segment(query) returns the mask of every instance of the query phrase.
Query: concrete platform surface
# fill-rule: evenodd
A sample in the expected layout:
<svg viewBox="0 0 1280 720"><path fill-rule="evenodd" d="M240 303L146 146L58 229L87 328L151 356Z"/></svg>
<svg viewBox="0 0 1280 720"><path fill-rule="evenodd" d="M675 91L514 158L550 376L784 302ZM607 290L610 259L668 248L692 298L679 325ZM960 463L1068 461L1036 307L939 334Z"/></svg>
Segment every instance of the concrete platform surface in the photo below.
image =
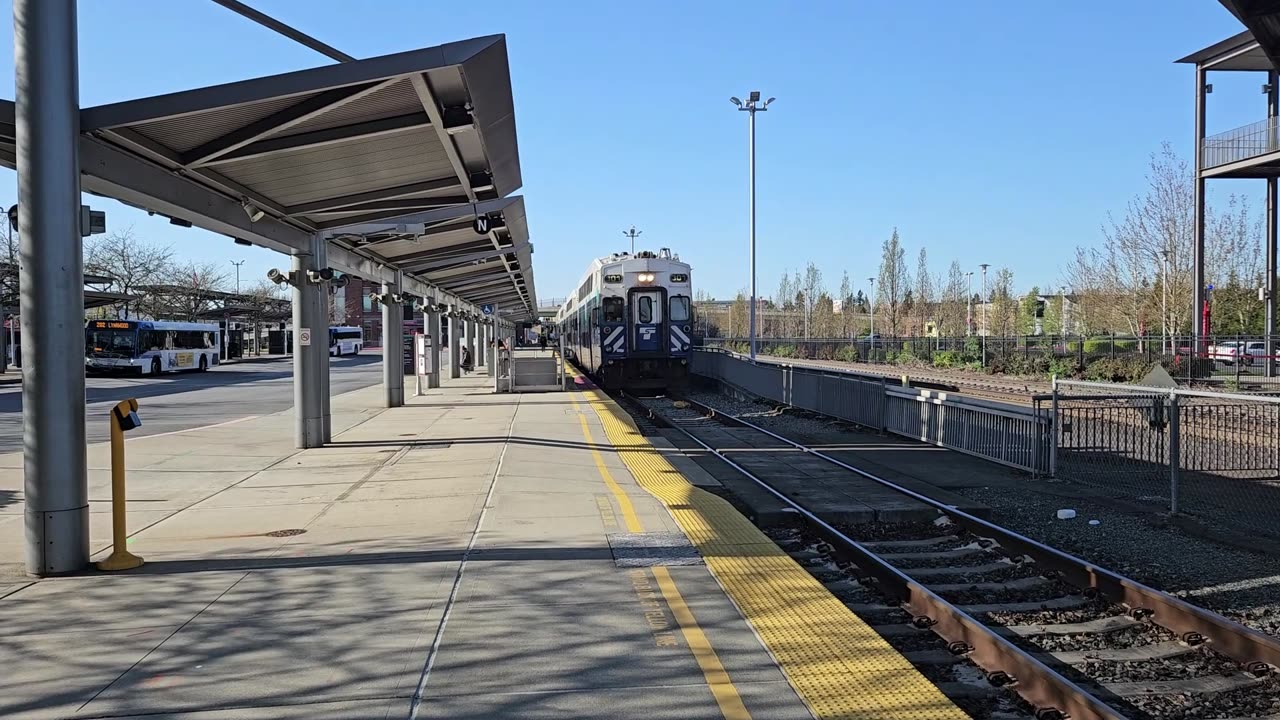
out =
<svg viewBox="0 0 1280 720"><path fill-rule="evenodd" d="M334 442L321 450L295 451L290 412L128 442L130 549L148 560L140 570L34 581L22 575L22 458L0 455L0 712L2 718L182 718L192 720L407 718L801 719L812 716L750 626L704 564L622 567L613 550L684 535L664 505L638 485L607 439L599 417L573 393L497 397L483 375L456 379L399 409L381 410L381 388L373 387L334 398ZM110 533L106 449L91 447L91 528L96 559L105 556Z"/></svg>

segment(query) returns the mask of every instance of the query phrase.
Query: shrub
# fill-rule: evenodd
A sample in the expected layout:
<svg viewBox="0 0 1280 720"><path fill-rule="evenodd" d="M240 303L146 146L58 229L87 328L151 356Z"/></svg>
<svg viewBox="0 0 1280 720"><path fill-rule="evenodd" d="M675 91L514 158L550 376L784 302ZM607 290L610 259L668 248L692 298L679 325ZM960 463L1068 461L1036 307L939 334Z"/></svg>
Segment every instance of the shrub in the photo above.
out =
<svg viewBox="0 0 1280 720"><path fill-rule="evenodd" d="M859 362L859 354L857 348L851 345L845 345L837 348L835 352L835 359L844 362Z"/></svg>
<svg viewBox="0 0 1280 720"><path fill-rule="evenodd" d="M933 366L941 368L950 368L959 366L962 361L960 354L954 351L938 351L933 353L932 362Z"/></svg>

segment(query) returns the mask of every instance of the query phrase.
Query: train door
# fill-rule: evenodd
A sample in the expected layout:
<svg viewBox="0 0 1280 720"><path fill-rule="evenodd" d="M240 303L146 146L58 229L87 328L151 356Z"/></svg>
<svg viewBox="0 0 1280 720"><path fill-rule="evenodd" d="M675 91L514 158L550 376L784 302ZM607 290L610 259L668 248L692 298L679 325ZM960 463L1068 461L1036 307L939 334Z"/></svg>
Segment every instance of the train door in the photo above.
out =
<svg viewBox="0 0 1280 720"><path fill-rule="evenodd" d="M637 353L660 353L663 349L663 338L662 327L665 303L665 291L660 288L634 290L631 299L633 338L633 347Z"/></svg>

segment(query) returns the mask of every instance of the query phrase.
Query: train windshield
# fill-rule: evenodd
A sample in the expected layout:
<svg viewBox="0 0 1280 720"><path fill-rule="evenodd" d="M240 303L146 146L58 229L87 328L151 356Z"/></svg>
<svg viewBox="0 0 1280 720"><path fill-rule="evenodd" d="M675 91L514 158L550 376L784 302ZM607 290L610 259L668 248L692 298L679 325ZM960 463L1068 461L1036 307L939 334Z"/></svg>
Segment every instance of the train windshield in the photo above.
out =
<svg viewBox="0 0 1280 720"><path fill-rule="evenodd" d="M620 323L624 321L624 302L623 298L617 297L607 297L603 299L603 322L608 323Z"/></svg>
<svg viewBox="0 0 1280 720"><path fill-rule="evenodd" d="M688 322L690 318L690 299L685 296L677 296L670 298L669 305L670 305L669 316L670 321L678 323Z"/></svg>

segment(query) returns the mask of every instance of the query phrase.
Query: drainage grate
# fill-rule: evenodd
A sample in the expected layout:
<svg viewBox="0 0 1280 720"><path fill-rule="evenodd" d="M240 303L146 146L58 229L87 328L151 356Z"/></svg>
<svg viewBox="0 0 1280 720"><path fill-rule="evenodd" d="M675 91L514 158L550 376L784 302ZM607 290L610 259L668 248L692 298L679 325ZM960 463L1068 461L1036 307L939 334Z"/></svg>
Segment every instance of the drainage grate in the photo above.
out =
<svg viewBox="0 0 1280 720"><path fill-rule="evenodd" d="M300 535L308 532L304 529L298 529L285 529L273 531L264 534L269 537L290 537Z"/></svg>
<svg viewBox="0 0 1280 720"><path fill-rule="evenodd" d="M651 533L628 533L608 534L607 538L617 567L641 567L695 565L703 564L703 559L682 532L653 532Z"/></svg>

